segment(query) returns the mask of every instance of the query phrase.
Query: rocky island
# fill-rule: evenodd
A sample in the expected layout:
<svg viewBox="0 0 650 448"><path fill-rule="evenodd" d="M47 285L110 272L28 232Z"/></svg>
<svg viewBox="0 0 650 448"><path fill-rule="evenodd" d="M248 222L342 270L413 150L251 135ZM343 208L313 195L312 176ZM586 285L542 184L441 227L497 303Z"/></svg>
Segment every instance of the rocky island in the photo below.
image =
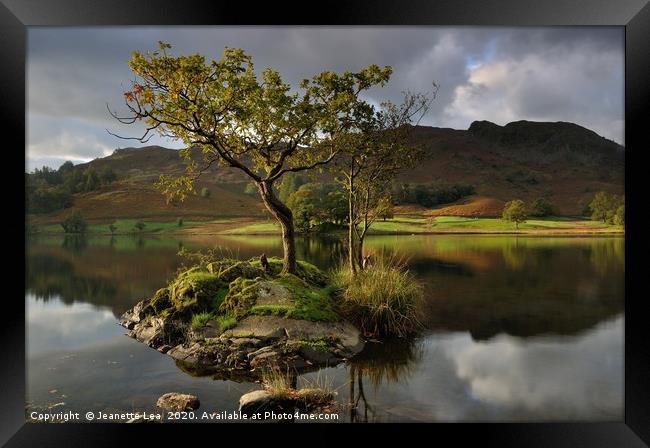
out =
<svg viewBox="0 0 650 448"><path fill-rule="evenodd" d="M226 378L258 379L265 370L278 369L300 372L312 370L324 366L333 366L353 356L362 350L364 342L358 329L340 315L337 309L337 289L328 285L327 275L315 266L303 261L298 261L296 275L282 273L282 259L262 257L244 261L225 259L201 264L180 272L166 287L158 290L153 297L141 301L121 317L120 324L129 330L128 335L173 358L182 369L200 375L215 375Z"/></svg>

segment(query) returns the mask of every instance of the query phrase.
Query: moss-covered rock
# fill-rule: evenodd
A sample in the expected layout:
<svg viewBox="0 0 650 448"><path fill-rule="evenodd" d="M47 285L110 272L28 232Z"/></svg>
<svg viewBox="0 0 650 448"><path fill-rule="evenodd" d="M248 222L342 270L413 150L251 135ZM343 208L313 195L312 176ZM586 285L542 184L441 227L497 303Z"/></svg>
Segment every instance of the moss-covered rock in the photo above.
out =
<svg viewBox="0 0 650 448"><path fill-rule="evenodd" d="M227 285L216 275L205 271L197 270L189 270L179 275L175 280L171 282L167 289L170 303L175 310L175 314L184 315L188 315L204 311L209 311L218 309L225 297L228 289Z"/></svg>
<svg viewBox="0 0 650 448"><path fill-rule="evenodd" d="M251 307L251 314L264 315L275 315L288 318L315 321L338 321L340 318L335 309L335 304L331 296L331 290L328 288L322 288L312 285L295 275L289 274L282 274L269 282L286 290L288 295L293 298L293 302L289 304L284 303L255 305Z"/></svg>
<svg viewBox="0 0 650 448"><path fill-rule="evenodd" d="M269 269L264 270L259 259L240 261L227 259L199 265L180 273L166 287L157 291L152 298L143 300L122 316L121 323L130 330L129 335L172 357L179 363L192 366L202 372L247 370L256 374L267 368L309 369L319 365L334 365L356 354L363 345L358 330L339 317L337 303L332 294L333 288L327 285L327 276L315 266L305 262L298 262L297 274L282 274L282 259L269 258Z"/></svg>
<svg viewBox="0 0 650 448"><path fill-rule="evenodd" d="M220 306L219 311L224 314L229 314L233 316L238 320L247 315L251 307L255 304L257 295L258 283L255 279L250 279L239 277L230 283L228 292Z"/></svg>
<svg viewBox="0 0 650 448"><path fill-rule="evenodd" d="M159 288L149 302L149 306L154 314L162 314L166 310L172 307L172 303L170 299L169 292L168 288Z"/></svg>
<svg viewBox="0 0 650 448"><path fill-rule="evenodd" d="M227 266L223 266L219 271L217 275L223 281L229 283L239 278L253 279L259 277L264 277L265 273L262 268L254 266L249 261L243 261Z"/></svg>
<svg viewBox="0 0 650 448"><path fill-rule="evenodd" d="M327 275L317 267L307 262L298 259L297 264L297 271L295 275L311 284L321 286L325 286L328 281ZM268 274L272 277L276 277L281 274L283 266L283 259L276 257L272 257L268 259L270 271ZM256 268L263 270L262 265L260 260L254 258L249 260L250 265Z"/></svg>

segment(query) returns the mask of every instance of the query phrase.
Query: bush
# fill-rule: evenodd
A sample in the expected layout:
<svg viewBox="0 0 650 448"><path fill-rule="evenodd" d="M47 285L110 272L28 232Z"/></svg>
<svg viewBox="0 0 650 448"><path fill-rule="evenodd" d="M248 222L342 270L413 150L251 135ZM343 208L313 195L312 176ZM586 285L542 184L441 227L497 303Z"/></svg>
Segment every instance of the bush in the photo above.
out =
<svg viewBox="0 0 650 448"><path fill-rule="evenodd" d="M84 233L86 230L87 224L80 211L75 210L63 221L61 223L65 233Z"/></svg>
<svg viewBox="0 0 650 448"><path fill-rule="evenodd" d="M543 198L538 198L531 204L530 215L536 217L541 217L550 216L554 214L554 209L550 202Z"/></svg>
<svg viewBox="0 0 650 448"><path fill-rule="evenodd" d="M113 234L114 234L117 229L117 226L113 223L108 226L108 227L112 235Z"/></svg>
<svg viewBox="0 0 650 448"><path fill-rule="evenodd" d="M379 259L375 265L352 276L345 265L340 268L332 274L334 284L341 289L341 300L340 307L343 314L358 325L367 336L392 336L403 337L416 332L421 328L419 317L420 306L423 300L423 288L404 266L392 260Z"/></svg>
<svg viewBox="0 0 650 448"><path fill-rule="evenodd" d="M146 226L145 222L139 221L135 223L134 228L141 232Z"/></svg>
<svg viewBox="0 0 650 448"><path fill-rule="evenodd" d="M210 191L207 187L203 187L200 193L201 197L206 198L210 197Z"/></svg>
<svg viewBox="0 0 650 448"><path fill-rule="evenodd" d="M184 221L182 220L184 219L179 217L177 220L177 226L179 227L183 226Z"/></svg>

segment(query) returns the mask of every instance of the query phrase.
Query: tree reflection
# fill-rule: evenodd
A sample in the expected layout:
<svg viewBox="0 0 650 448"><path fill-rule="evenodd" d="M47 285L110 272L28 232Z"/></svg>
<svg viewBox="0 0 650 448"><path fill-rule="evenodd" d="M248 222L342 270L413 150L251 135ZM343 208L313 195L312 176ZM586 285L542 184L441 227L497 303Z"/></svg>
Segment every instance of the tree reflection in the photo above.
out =
<svg viewBox="0 0 650 448"><path fill-rule="evenodd" d="M395 339L377 343L368 343L362 352L350 360L348 366L348 384L349 390L348 405L351 422L367 422L376 420L376 412L373 406L369 403L364 385L364 377L377 391L382 384L402 382L410 376L423 356L423 348L418 340L410 339Z"/></svg>
<svg viewBox="0 0 650 448"><path fill-rule="evenodd" d="M75 234L71 235L65 235L62 242L61 247L75 254L81 253L87 248L88 243L86 235L82 234Z"/></svg>

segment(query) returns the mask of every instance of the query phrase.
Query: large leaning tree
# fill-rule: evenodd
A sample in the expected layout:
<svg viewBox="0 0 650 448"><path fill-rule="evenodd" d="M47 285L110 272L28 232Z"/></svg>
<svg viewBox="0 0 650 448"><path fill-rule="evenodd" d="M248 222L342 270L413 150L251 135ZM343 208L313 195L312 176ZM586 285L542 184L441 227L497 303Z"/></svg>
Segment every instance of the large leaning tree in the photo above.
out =
<svg viewBox="0 0 650 448"><path fill-rule="evenodd" d="M379 218L386 214L391 203L390 192L393 180L401 170L412 166L423 157L423 147L411 140L411 132L427 112L436 95L438 86L434 84L433 90L430 94L405 92L402 103L383 102L379 110L356 128L355 132L349 132L340 139L341 150L335 161L333 174L347 194L348 210L348 263L350 271L353 275L363 266L363 248L366 235L372 224Z"/></svg>
<svg viewBox="0 0 650 448"><path fill-rule="evenodd" d="M295 91L283 81L278 71L268 68L256 75L251 57L241 49L225 48L220 59L209 62L201 55L174 56L168 52L170 45L160 41L158 51L144 53L134 52L128 64L136 76L129 91L124 93L127 112L122 115L110 112L120 123L130 124L142 122L147 126L144 134L136 139L145 142L155 133L181 141L187 146L179 153L190 162L184 175L174 178L161 176L158 185L168 199L185 197L200 174L213 164L239 169L249 177L255 185L265 206L281 225L284 254L283 272L296 273L296 257L292 211L277 197L273 185L286 174L321 168L332 160L341 149L336 143L340 135L355 131L358 123L374 113L373 107L359 97L362 92L376 85L383 85L390 79L392 68L371 65L359 71L338 73L326 71L302 81ZM202 159L192 158L192 147L201 149Z"/></svg>

